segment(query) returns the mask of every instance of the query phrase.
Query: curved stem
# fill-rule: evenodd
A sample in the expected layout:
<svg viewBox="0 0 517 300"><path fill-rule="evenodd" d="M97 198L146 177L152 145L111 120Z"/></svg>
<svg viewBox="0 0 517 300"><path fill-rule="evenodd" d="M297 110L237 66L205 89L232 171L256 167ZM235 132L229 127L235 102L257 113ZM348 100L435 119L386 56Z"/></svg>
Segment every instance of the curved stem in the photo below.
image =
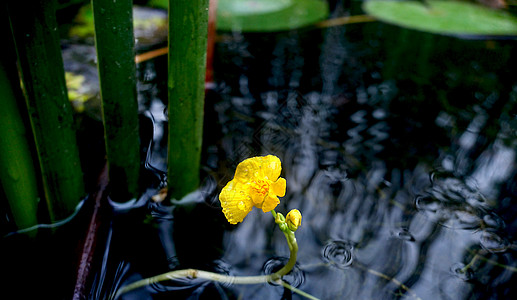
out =
<svg viewBox="0 0 517 300"><path fill-rule="evenodd" d="M290 232L284 232L290 251L290 256L288 261L287 264L278 271L271 275L276 277L275 278L275 279L279 279L283 276L287 274L292 270L295 265L297 258L298 247L294 233L293 231L287 230Z"/></svg>
<svg viewBox="0 0 517 300"><path fill-rule="evenodd" d="M231 276L205 271L193 269L176 270L137 281L121 288L117 293L115 298L122 294L141 287L162 281L183 278L200 278L230 284L258 284L272 282L280 284L284 286L288 284L282 281L281 278L292 270L295 265L297 258L298 247L295 234L285 226L279 226L284 233L290 252L290 256L287 264L278 271L270 275L254 276ZM290 286L289 289L303 296L307 297L305 292L299 293L298 289ZM273 209L272 213L276 220L277 214ZM310 299L318 299L311 296Z"/></svg>

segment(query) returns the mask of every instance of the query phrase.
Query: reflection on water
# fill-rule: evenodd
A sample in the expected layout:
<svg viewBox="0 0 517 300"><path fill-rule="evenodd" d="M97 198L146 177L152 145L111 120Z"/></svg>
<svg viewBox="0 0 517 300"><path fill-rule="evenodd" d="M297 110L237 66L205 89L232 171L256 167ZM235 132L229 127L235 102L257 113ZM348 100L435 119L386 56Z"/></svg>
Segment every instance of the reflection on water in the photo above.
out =
<svg viewBox="0 0 517 300"><path fill-rule="evenodd" d="M223 33L217 48L214 74L218 87L207 96L203 164L203 187L189 197L185 206L166 207L145 199L130 210L115 206L104 251L95 276L90 299L110 299L120 286L176 268L197 268L230 275L255 275L272 273L286 262L289 251L283 233L276 228L271 215L254 209L239 226L228 225L222 214L217 198L219 191L231 178L238 163L251 156L273 154L282 160L288 191L276 210L285 213L295 207L303 213L303 222L297 233L299 248L298 261L293 273L284 278L292 285L321 299L511 299L517 272L516 236L517 232L517 164L515 151L517 144L517 83L514 72L517 56L516 41L474 41L420 33L374 22L336 27L263 34ZM297 295L277 285L234 286L189 279L157 283L125 295L121 299L301 299ZM140 64L140 103L154 124L154 139L147 157L147 165L163 182L166 163L166 121L162 64L155 62ZM357 9L335 4L334 16L355 14Z"/></svg>
<svg viewBox="0 0 517 300"><path fill-rule="evenodd" d="M210 155L219 157L219 170L229 170L221 175L218 185L224 185L238 162L250 156L273 153L281 158L288 185L287 193L277 210L301 209L304 217L302 227L297 233L300 250L298 266L305 279L299 288L323 299L376 299L407 298L424 299L507 298L512 293L517 263L514 238L516 230L515 188L516 164L515 106L517 99L517 83L508 68L515 60L515 42L468 41L419 33L375 23L371 24L271 35L229 36L219 47L219 76L221 100L213 105L223 129L218 143ZM289 255L283 237L271 224L273 217L253 211L242 224L225 232L221 259L231 266L234 274L250 274L258 272L263 264L276 255ZM281 298L281 288L234 287L243 298Z"/></svg>
<svg viewBox="0 0 517 300"><path fill-rule="evenodd" d="M510 297L517 272L515 237L517 232L516 183L516 119L517 85L510 66L515 64L515 41L469 41L420 33L377 23L368 23L322 29L266 34L225 33L217 47L215 69L217 88L207 96L204 148L204 185L187 203L170 210L152 202L113 220L111 242L94 286L95 298L108 298L118 286L176 268L197 268L230 275L255 275L272 273L286 262L289 251L283 235L274 225L272 215L253 210L239 226L228 225L221 212L217 198L218 192L232 177L237 163L251 156L273 154L282 160L288 191L276 210L284 213L296 207L303 213L303 224L296 234L300 249L295 270L285 278L287 282L321 299L477 299ZM238 286L186 279L157 283L126 295L122 299L199 298L222 299L300 299L288 290L276 285ZM165 169L166 151L164 102L155 99L147 104L147 116L154 120L154 139L147 162L158 172ZM350 13L338 4L333 14L341 15ZM160 83L151 97L160 97Z"/></svg>

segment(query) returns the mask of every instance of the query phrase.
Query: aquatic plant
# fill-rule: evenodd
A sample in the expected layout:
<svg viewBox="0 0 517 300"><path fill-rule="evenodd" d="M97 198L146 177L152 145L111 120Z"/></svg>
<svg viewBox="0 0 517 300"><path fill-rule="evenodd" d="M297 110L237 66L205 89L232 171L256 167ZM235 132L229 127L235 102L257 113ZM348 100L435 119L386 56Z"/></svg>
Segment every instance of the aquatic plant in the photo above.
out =
<svg viewBox="0 0 517 300"><path fill-rule="evenodd" d="M289 30L305 27L327 18L329 14L329 8L326 1L316 0L280 0L264 0L258 1L248 0L244 1L240 0L219 0L218 4L217 21L217 28L220 30L231 31L254 32L271 32Z"/></svg>
<svg viewBox="0 0 517 300"><path fill-rule="evenodd" d="M95 29L95 43L97 52L99 80L101 92L103 120L105 135L106 152L108 160L110 184L112 188L112 198L118 201L124 202L139 196L140 156L140 148L137 93L136 88L136 74L132 10L132 1L117 1L93 0L92 5Z"/></svg>
<svg viewBox="0 0 517 300"><path fill-rule="evenodd" d="M19 230L35 224L37 219L53 222L67 218L76 210L80 200L86 195L84 179L76 136L74 114L68 96L58 33L55 1L34 0L28 6L16 1L4 2L2 30L8 35L13 35L14 41L6 45L12 53L16 52L19 63L20 78L11 74L10 82L13 86L21 81L36 147L38 162L32 162L29 152L25 151L25 165L37 165L30 168L20 168L30 173L18 173L18 177L37 179L43 189L48 216L36 216L39 193L36 180L31 183L30 196L18 197L14 195L19 188L10 183L8 175L1 177L5 185L10 185L8 194L10 205ZM139 197L141 191L140 182L141 161L138 112L132 7L132 1L118 1L92 0L92 8L101 95L105 145L109 170L111 198L123 202ZM173 199L180 199L199 187L199 170L201 151L207 38L208 4L207 0L201 2L171 1L169 31L177 33L170 36L169 47L169 161L169 190ZM6 55L5 69L14 69L13 58L9 62ZM6 131L1 136L11 141L14 137ZM16 206L25 206L29 209L19 214ZM183 22L184 16L192 16L192 22ZM3 93L7 95L9 86L2 86ZM31 175L36 170L42 174ZM10 150L4 152L7 156Z"/></svg>
<svg viewBox="0 0 517 300"><path fill-rule="evenodd" d="M56 221L62 219L70 215L75 209L80 200L85 196L85 191L73 116L73 110L68 98L58 33L57 28L55 1L34 0L29 4L18 1L9 1L5 4L9 17L14 43L18 57L20 75L38 157L44 194L50 221ZM27 205L35 199L26 199Z"/></svg>
<svg viewBox="0 0 517 300"><path fill-rule="evenodd" d="M171 1L169 3L168 17L169 21L169 33L168 49L168 79L167 86L169 103L168 108L169 126L168 149L168 184L171 199L179 200L199 187L199 170L200 166L204 112L204 90L206 62L208 20L208 0L196 1Z"/></svg>
<svg viewBox="0 0 517 300"><path fill-rule="evenodd" d="M26 138L26 131L21 114L18 108L14 88L15 86L10 84L5 64L3 60L0 63L0 96L2 99L0 102L0 135L3 141L0 145L0 187L2 187L8 201L15 224L20 228L24 228L31 227L37 224L38 193L36 172L34 163L31 154L29 143Z"/></svg>
<svg viewBox="0 0 517 300"><path fill-rule="evenodd" d="M120 289L117 293L116 297L128 292L157 282L182 278L198 278L231 284L250 284L275 283L283 286L309 299L318 299L294 287L282 280L283 276L288 274L296 264L298 249L295 233L301 225L302 216L299 210L295 209L291 210L285 218L282 213L277 213L274 209L279 203L278 196L285 196L286 182L285 178L279 178L281 170L281 163L279 158L272 155L255 157L244 160L237 166L234 178L221 191L219 197L225 216L229 223L234 224L240 223L254 206L260 208L265 212L271 212L275 222L284 234L290 251L289 261L276 273L260 276L231 276L200 270L192 269L176 270L134 282Z"/></svg>
<svg viewBox="0 0 517 300"><path fill-rule="evenodd" d="M242 221L247 214L251 211L253 206L262 209L265 213L274 209L281 201L277 198L285 196L286 186L286 180L283 178L279 178L281 170L281 163L277 156L268 155L268 156L249 158L238 164L234 179L229 182L222 190L219 198L226 218L230 224L236 224Z"/></svg>
<svg viewBox="0 0 517 300"><path fill-rule="evenodd" d="M479 36L489 36L493 37L514 36L517 34L517 18L507 11L495 9L465 1L442 1L438 0L422 1L387 1L372 0L364 2L363 9L370 15L384 22L412 29L438 34L450 35Z"/></svg>

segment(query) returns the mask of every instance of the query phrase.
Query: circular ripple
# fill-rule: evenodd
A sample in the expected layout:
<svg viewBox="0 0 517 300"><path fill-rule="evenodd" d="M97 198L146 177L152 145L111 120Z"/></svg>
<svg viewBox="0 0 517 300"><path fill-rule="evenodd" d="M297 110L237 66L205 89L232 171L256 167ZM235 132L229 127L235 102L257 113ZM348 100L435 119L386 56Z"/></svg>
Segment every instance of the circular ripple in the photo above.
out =
<svg viewBox="0 0 517 300"><path fill-rule="evenodd" d="M453 275L465 281L471 280L473 277L473 273L471 269L469 268L465 268L466 265L462 263L456 263L451 266L451 269L450 269Z"/></svg>
<svg viewBox="0 0 517 300"><path fill-rule="evenodd" d="M441 202L434 198L427 196L419 196L415 198L415 204L416 208L420 211L425 211L433 213L436 213L443 208Z"/></svg>
<svg viewBox="0 0 517 300"><path fill-rule="evenodd" d="M509 246L509 245L508 241L494 232L487 231L483 231L481 234L480 241L481 246L486 250L493 253L503 252L507 250Z"/></svg>
<svg viewBox="0 0 517 300"><path fill-rule="evenodd" d="M331 241L326 244L323 250L323 258L326 262L330 263L338 268L343 269L347 268L352 264L353 260L353 253L354 247L351 243L343 241Z"/></svg>
<svg viewBox="0 0 517 300"><path fill-rule="evenodd" d="M415 239L411 233L407 228L401 228L400 230L396 230L392 232L393 237L394 237L401 240L413 242L415 241Z"/></svg>
<svg viewBox="0 0 517 300"><path fill-rule="evenodd" d="M265 274L268 275L272 274L280 270L289 260L286 258L275 257L270 259L265 262L262 269ZM293 269L286 275L281 278L291 285L295 287L299 287L303 283L305 279L305 274L299 269L296 264Z"/></svg>
<svg viewBox="0 0 517 300"><path fill-rule="evenodd" d="M483 217L483 226L487 228L490 228L498 230L506 227L504 220L493 212L492 212L484 216Z"/></svg>

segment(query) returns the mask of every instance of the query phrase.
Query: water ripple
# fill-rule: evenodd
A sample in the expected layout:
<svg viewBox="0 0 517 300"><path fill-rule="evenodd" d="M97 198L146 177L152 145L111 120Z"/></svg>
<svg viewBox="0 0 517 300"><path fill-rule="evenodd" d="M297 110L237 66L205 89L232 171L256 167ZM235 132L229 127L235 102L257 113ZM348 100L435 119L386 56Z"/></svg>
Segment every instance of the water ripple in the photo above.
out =
<svg viewBox="0 0 517 300"><path fill-rule="evenodd" d="M465 281L467 281L471 280L474 276L472 269L468 268L466 268L466 265L462 263L456 263L452 265L450 269L453 275Z"/></svg>
<svg viewBox="0 0 517 300"><path fill-rule="evenodd" d="M489 210L485 197L480 193L474 180L470 178L457 178L452 174L445 172L433 172L431 175L431 186L423 193L417 196L414 201L417 210L421 212L434 221L447 228L477 230L489 228L497 230L504 227L505 225L501 218Z"/></svg>
<svg viewBox="0 0 517 300"><path fill-rule="evenodd" d="M335 266L340 269L345 269L351 265L353 261L353 255L354 247L351 243L344 241L329 241L325 246L322 253L324 261L325 261Z"/></svg>
<svg viewBox="0 0 517 300"><path fill-rule="evenodd" d="M494 232L484 230L481 234L480 241L480 245L486 250L493 253L504 252L508 249L509 245L509 242L504 238Z"/></svg>
<svg viewBox="0 0 517 300"><path fill-rule="evenodd" d="M295 287L299 287L305 280L305 276L304 272L295 265L291 272L281 278L289 284ZM279 270L288 262L287 258L274 257L266 261L263 266L263 270L264 274L269 275Z"/></svg>
<svg viewBox="0 0 517 300"><path fill-rule="evenodd" d="M401 240L413 242L415 241L415 239L411 232L406 228L402 228L398 230L394 230L392 233L392 236Z"/></svg>

